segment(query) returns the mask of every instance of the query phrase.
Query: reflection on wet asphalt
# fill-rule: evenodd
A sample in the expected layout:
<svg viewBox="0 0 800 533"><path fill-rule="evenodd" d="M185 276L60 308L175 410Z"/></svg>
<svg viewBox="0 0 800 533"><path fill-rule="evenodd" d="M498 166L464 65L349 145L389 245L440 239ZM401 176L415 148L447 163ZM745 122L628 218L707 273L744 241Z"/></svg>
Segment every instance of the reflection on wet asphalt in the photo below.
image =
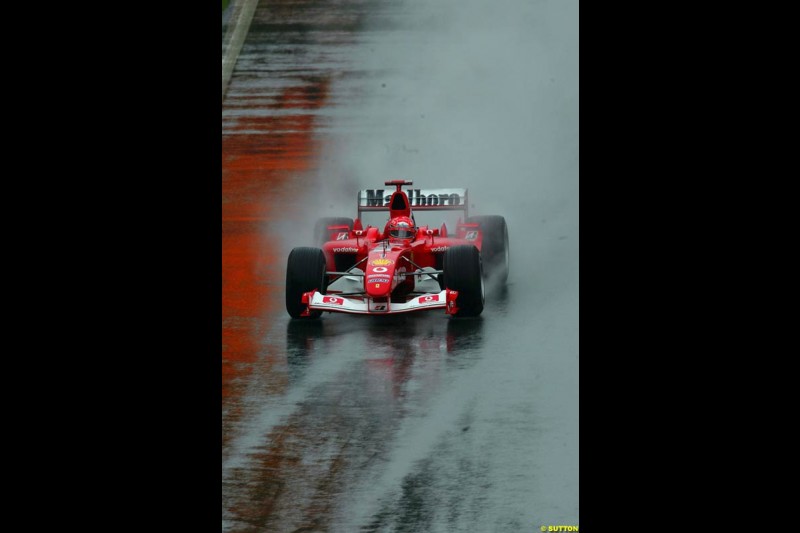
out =
<svg viewBox="0 0 800 533"><path fill-rule="evenodd" d="M287 254L292 247L307 245L313 220L333 204L337 215L353 216L356 190L429 167L426 157L442 157L448 146L429 156L424 149L459 130L464 145L473 142L463 128L469 118L491 112L505 121L519 111L483 98L495 86L481 85L510 65L526 63L540 33L558 33L546 24L577 24L577 7L565 15L554 7L513 0L500 4L522 11L507 16L531 24L507 40L508 66L481 57L465 67L478 80L451 100L418 101L424 112L408 103L438 82L439 63L419 61L420 43L443 43L463 25L489 16L480 2L422 2L285 0L259 3L223 103L223 266L222 531L443 531L535 531L543 524L578 525L577 163L577 116L563 119L575 132L542 113L559 148L520 151L518 168L542 168L528 200L520 200L520 183L470 178L465 170L422 186L468 186L479 213L503 214L509 222L512 262L508 288L491 287L483 315L474 319L451 319L437 312L381 317L326 314L318 321L291 321L285 311L283 286ZM484 123L487 135L485 165L494 168L509 158L498 145L518 142ZM543 67L540 99L572 109L569 91L548 80L557 76ZM534 144L540 131L525 127L512 135ZM477 24L478 42L496 34ZM472 105L474 94L489 109L485 112ZM528 86L518 93L535 100ZM403 169L401 161L414 158L415 164ZM480 211L481 202L492 202L489 211ZM434 109L448 114L436 122ZM524 80L539 83L531 73Z"/></svg>

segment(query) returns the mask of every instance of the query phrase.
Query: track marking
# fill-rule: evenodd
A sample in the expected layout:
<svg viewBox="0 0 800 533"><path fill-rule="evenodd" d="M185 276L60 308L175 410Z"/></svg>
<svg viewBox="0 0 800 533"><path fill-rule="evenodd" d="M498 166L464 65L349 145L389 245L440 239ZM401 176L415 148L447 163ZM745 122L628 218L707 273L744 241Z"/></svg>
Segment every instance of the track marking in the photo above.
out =
<svg viewBox="0 0 800 533"><path fill-rule="evenodd" d="M238 0L232 8L231 20L228 26L223 42L222 75L222 99L224 99L231 75L246 36L256 8L259 0Z"/></svg>

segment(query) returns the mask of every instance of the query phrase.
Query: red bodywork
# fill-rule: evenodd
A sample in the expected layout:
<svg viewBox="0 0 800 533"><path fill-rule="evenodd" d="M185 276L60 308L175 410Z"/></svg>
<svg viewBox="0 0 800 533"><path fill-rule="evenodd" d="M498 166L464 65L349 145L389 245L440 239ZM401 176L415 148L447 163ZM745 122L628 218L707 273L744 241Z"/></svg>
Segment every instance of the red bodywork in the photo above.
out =
<svg viewBox="0 0 800 533"><path fill-rule="evenodd" d="M439 287L434 293L429 290L422 292L417 291L418 284L427 280L429 289L432 276L415 274L426 268L441 273L443 255L449 247L457 245L475 245L480 251L482 244L482 234L477 224L463 223L460 218L454 235L450 236L444 223L440 228L418 227L416 237L412 240L389 240L385 227L381 229L373 226L362 227L361 220L356 218L352 230L347 226L329 226L329 239L322 247L329 274L329 286L353 268L363 271L361 294L329 288L323 299L317 298L319 306L313 308L331 311L363 313L346 307L346 299L351 301L368 302L368 313L406 312L432 308L444 308L449 315L458 311L455 302L458 292ZM388 202L388 207L379 210L388 210L389 218L403 216L414 217L407 193L400 188L404 185L412 185L410 181L394 180L384 183L396 187ZM303 295L303 302L309 304L317 292L312 291ZM464 202L459 208L465 212L468 204ZM359 208L359 211L376 210L380 208ZM425 303L426 307L413 307ZM449 209L449 205L439 209Z"/></svg>

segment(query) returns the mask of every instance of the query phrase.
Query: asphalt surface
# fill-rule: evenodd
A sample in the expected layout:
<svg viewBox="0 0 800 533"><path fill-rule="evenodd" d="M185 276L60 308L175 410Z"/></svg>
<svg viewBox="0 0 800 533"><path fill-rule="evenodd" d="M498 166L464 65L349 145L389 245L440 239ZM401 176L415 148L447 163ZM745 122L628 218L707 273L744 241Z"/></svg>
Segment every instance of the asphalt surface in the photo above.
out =
<svg viewBox="0 0 800 533"><path fill-rule="evenodd" d="M222 531L319 531L532 532L549 525L579 526L578 395L578 2L295 1L259 1L223 101L223 164ZM442 310L387 318L326 314L318 321L290 321L283 304L286 260L292 247L310 245L312 223L320 216L355 216L356 192L397 178L410 179L420 188L469 187L472 213L505 215L511 243L511 268L507 287L491 287L483 314L478 319L449 319Z"/></svg>

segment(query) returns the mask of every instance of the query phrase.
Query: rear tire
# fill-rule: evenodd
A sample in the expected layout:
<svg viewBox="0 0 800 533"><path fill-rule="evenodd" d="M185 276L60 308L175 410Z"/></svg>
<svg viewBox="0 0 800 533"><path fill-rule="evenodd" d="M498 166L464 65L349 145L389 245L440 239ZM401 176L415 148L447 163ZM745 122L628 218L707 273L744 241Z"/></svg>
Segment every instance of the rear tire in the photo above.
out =
<svg viewBox="0 0 800 533"><path fill-rule="evenodd" d="M483 234L483 242L481 252L485 274L488 279L501 285L506 283L509 272L509 243L507 225L504 217L492 215L468 217L467 222L472 223L478 223Z"/></svg>
<svg viewBox="0 0 800 533"><path fill-rule="evenodd" d="M327 229L328 226L333 226L348 225L348 231L352 230L354 222L353 219L345 217L325 217L317 220L314 229L314 242L316 246L321 246L330 240L329 237L330 235Z"/></svg>
<svg viewBox="0 0 800 533"><path fill-rule="evenodd" d="M317 318L323 313L319 311L311 311L308 317L300 316L307 307L302 301L302 294L316 289L324 295L327 289L326 260L321 249L308 247L299 247L293 249L289 255L286 276L286 308L291 318Z"/></svg>
<svg viewBox="0 0 800 533"><path fill-rule="evenodd" d="M480 315L483 309L485 300L481 254L474 245L460 245L451 247L444 253L443 267L444 285L449 289L459 291L456 303L459 310L454 316L459 317L468 317Z"/></svg>

